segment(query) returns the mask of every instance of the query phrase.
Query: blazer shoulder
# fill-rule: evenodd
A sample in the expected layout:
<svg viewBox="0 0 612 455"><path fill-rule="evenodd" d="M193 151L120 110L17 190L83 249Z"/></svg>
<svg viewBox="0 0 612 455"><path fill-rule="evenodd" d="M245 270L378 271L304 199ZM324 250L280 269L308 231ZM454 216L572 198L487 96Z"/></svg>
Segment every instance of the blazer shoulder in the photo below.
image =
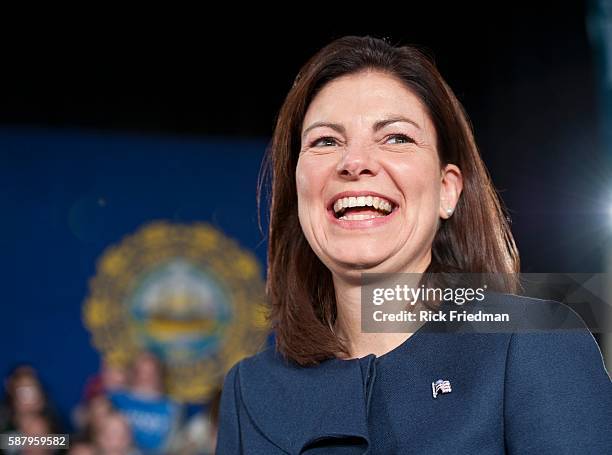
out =
<svg viewBox="0 0 612 455"><path fill-rule="evenodd" d="M254 355L241 360L238 364L241 387L245 393L262 392L275 393L273 387L278 387L285 390L290 386L295 390L312 384L308 388L318 381L322 382L336 375L348 372L359 368L359 362L346 362L330 359L322 362L317 365L305 367L301 366L287 358L276 350L275 346L271 346Z"/></svg>
<svg viewBox="0 0 612 455"><path fill-rule="evenodd" d="M601 352L593 336L576 313L565 305L549 301L541 308L546 313L558 317L557 322L567 328L558 330L539 330L512 334L507 350L504 395L505 440L510 453L523 453L539 451L545 453L606 453L612 443L612 433L608 430L612 424L612 383L604 364Z"/></svg>
<svg viewBox="0 0 612 455"><path fill-rule="evenodd" d="M567 330L588 331L586 324L577 312L567 305L561 302L518 295L488 292L484 301L475 304L475 309L488 309L497 312L503 312L507 310L514 322L508 326L517 332L529 332Z"/></svg>

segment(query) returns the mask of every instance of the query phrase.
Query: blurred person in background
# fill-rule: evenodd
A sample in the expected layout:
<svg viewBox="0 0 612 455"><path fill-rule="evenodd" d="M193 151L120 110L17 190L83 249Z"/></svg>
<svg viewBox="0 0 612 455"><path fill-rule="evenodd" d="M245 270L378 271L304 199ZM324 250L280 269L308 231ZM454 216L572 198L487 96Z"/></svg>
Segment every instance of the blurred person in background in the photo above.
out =
<svg viewBox="0 0 612 455"><path fill-rule="evenodd" d="M39 437L48 435L54 433L51 429L51 423L45 415L36 413L25 414L21 419L21 435L28 437ZM22 449L20 453L24 455L52 454L57 452L56 450L39 446L32 446Z"/></svg>
<svg viewBox="0 0 612 455"><path fill-rule="evenodd" d="M99 376L103 390L107 392L111 392L124 389L128 387L129 383L128 373L125 368L117 365L114 365L103 359Z"/></svg>
<svg viewBox="0 0 612 455"><path fill-rule="evenodd" d="M25 419L33 415L42 416L48 423L51 433L62 433L62 425L43 388L36 371L32 366L22 365L15 368L8 376L5 381L5 402L2 408L0 420L0 432L22 432Z"/></svg>
<svg viewBox="0 0 612 455"><path fill-rule="evenodd" d="M94 443L88 439L84 439L78 436L70 436L70 447L67 453L70 455L96 455L96 449Z"/></svg>
<svg viewBox="0 0 612 455"><path fill-rule="evenodd" d="M40 437L49 435L53 433L50 420L43 414L39 413L27 413L20 416L19 421L19 429L5 434L8 436L31 437ZM3 453L14 455L24 455L51 454L58 452L54 449L39 446L33 446L21 448L17 446L12 446L5 449Z"/></svg>
<svg viewBox="0 0 612 455"><path fill-rule="evenodd" d="M175 439L175 443L172 448L172 452L181 455L207 455L214 454L216 445L219 407L221 394L221 388L219 387L214 394L207 407L204 408L189 418L180 430L179 435Z"/></svg>
<svg viewBox="0 0 612 455"><path fill-rule="evenodd" d="M134 446L132 430L126 418L118 412L112 412L103 419L101 426L94 440L97 455L136 455L140 453Z"/></svg>
<svg viewBox="0 0 612 455"><path fill-rule="evenodd" d="M90 398L87 402L79 404L79 419L76 433L74 435L77 439L90 442L94 440L106 418L113 412L113 407L108 397L104 394L99 394Z"/></svg>
<svg viewBox="0 0 612 455"><path fill-rule="evenodd" d="M84 388L83 397L81 401L74 409L72 413L72 421L76 431L76 435L82 439L90 439L92 438L97 426L103 417L111 411L112 405L108 399L107 394L116 391L125 390L128 386L128 374L125 368L113 365L102 359L99 372L88 378L87 382Z"/></svg>
<svg viewBox="0 0 612 455"><path fill-rule="evenodd" d="M134 360L130 371L129 386L126 390L119 390L109 393L108 396L114 408L124 415L132 428L134 440L138 448L143 452L149 454L165 453L173 445L181 420L181 407L166 396L164 384L164 369L160 360L150 352L142 352Z"/></svg>

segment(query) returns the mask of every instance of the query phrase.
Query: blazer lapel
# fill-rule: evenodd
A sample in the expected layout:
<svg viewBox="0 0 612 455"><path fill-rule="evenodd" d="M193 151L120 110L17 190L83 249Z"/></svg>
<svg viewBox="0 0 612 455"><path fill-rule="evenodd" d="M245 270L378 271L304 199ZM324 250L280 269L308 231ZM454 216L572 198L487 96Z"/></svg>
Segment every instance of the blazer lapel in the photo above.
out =
<svg viewBox="0 0 612 455"><path fill-rule="evenodd" d="M287 361L272 348L240 363L240 385L242 400L251 419L262 434L276 445L289 453L301 453L308 448L323 447L334 441L338 442L344 453L353 446L356 453L365 453L370 443L367 427L367 375L375 356L362 360L343 360L331 359L313 367L301 367Z"/></svg>

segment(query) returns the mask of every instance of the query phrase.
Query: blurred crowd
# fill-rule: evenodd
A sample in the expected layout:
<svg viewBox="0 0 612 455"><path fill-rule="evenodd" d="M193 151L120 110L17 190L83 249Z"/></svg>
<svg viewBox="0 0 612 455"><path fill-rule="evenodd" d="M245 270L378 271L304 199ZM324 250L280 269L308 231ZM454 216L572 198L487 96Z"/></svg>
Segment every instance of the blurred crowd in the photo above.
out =
<svg viewBox="0 0 612 455"><path fill-rule="evenodd" d="M141 352L127 368L122 368L102 362L99 372L88 380L84 387L82 400L71 413L71 426L62 422L43 386L36 370L28 365L17 366L5 379L5 397L0 412L0 434L26 436L39 436L70 433L69 450L53 450L35 447L3 451L8 454L67 453L77 455L135 455L139 454L200 455L213 454L216 443L217 418L220 395L219 390L208 406L188 407L176 403L164 392L164 365L151 353Z"/></svg>

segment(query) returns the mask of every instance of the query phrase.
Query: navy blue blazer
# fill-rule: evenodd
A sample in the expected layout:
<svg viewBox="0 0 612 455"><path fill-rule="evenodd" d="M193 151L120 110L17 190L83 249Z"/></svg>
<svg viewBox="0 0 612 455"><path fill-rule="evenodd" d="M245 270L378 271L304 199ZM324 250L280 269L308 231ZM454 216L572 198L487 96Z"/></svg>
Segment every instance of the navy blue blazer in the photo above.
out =
<svg viewBox="0 0 612 455"><path fill-rule="evenodd" d="M273 347L237 363L226 375L221 402L217 454L258 454L343 453L392 454L397 453L456 454L612 454L612 385L595 340L587 329L522 333L440 333L428 330L428 322L397 348L379 357L372 355L350 360L331 359L313 367L301 367L284 359ZM562 304L513 296L503 296L509 304L526 306ZM450 391L442 389L433 397L432 381L449 381Z"/></svg>

